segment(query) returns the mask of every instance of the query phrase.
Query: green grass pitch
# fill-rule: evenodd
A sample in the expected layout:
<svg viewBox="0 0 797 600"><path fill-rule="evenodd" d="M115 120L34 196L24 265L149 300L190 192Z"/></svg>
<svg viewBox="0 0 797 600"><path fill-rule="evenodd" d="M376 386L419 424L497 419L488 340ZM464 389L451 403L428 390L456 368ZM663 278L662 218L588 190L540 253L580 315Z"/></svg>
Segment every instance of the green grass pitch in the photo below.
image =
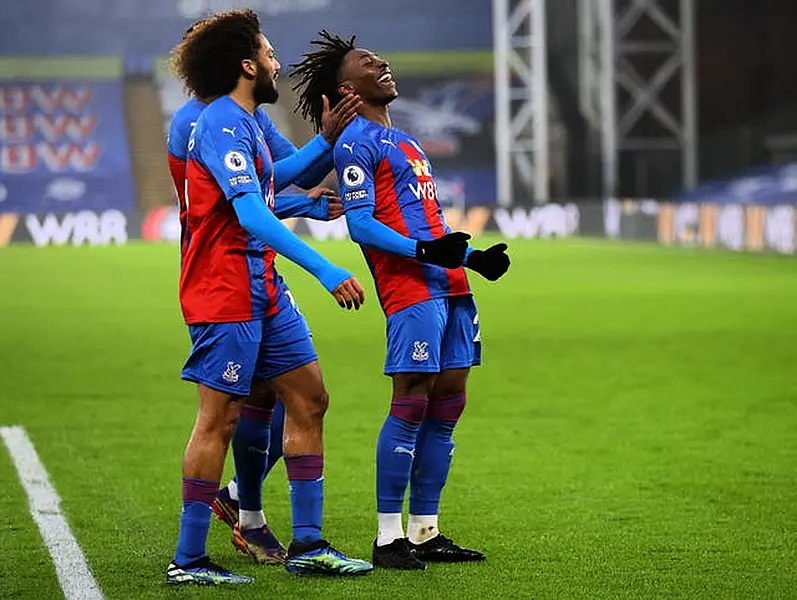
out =
<svg viewBox="0 0 797 600"><path fill-rule="evenodd" d="M258 567L232 549L227 528L214 521L208 544L212 556L227 567L256 576L255 586L232 590L166 589L163 576L175 545L180 507L180 463L195 413L195 390L178 376L189 345L177 302L178 248L164 244L100 248L0 249L0 424L25 426L63 501L63 510L107 598L547 598L785 598L797 596L797 268L794 259L579 240L512 242L513 269L495 285L472 277L482 324L485 365L472 374L467 410L457 431L454 466L442 500L442 531L489 554L485 564L432 566L426 573L378 572L358 580L299 579L275 567ZM358 249L340 241L318 245L331 258L367 280L368 302L360 313L341 311L317 283L282 260L282 269L314 332L332 402L326 422L326 536L342 550L367 559L375 532L374 443L389 403L389 380L382 376L384 321ZM5 448L0 445L0 598L59 598L60 591L50 557L28 512L26 498ZM290 529L287 483L281 463L264 486L265 504L272 528L287 542Z"/></svg>

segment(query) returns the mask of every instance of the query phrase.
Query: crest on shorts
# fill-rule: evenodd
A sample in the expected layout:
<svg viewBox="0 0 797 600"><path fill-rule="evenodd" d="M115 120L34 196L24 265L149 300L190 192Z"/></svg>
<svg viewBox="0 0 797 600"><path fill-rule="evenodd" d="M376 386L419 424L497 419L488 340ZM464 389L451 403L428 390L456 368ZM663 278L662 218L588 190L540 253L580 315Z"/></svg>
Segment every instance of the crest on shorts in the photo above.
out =
<svg viewBox="0 0 797 600"><path fill-rule="evenodd" d="M226 381L230 383L237 383L239 380L239 376L238 372L241 368L241 364L235 363L232 361L228 361L226 369L222 375L222 378Z"/></svg>
<svg viewBox="0 0 797 600"><path fill-rule="evenodd" d="M428 346L428 342L424 341L416 341L413 343L413 347L412 360L420 362L425 361L429 359Z"/></svg>

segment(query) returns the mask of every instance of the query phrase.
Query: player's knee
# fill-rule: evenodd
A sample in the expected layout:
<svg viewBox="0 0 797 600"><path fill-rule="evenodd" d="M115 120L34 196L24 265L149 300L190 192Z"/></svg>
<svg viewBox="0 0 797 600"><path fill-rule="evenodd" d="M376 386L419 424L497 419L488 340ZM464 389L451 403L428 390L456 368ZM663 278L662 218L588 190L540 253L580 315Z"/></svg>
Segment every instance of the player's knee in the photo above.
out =
<svg viewBox="0 0 797 600"><path fill-rule="evenodd" d="M259 379L255 379L252 385L250 394L245 403L265 410L273 410L277 399L276 392L268 381Z"/></svg>
<svg viewBox="0 0 797 600"><path fill-rule="evenodd" d="M436 374L424 373L403 373L394 376L393 380L394 396L429 396L435 384Z"/></svg>
<svg viewBox="0 0 797 600"><path fill-rule="evenodd" d="M243 402L239 401L233 401L227 405L216 421L216 434L228 443L232 438L238 423Z"/></svg>
<svg viewBox="0 0 797 600"><path fill-rule="evenodd" d="M233 409L231 409L219 414L215 420L210 423L206 434L215 438L227 444L231 441L237 426L239 419L239 408Z"/></svg>
<svg viewBox="0 0 797 600"><path fill-rule="evenodd" d="M308 406L308 415L310 418L319 420L323 419L329 405L329 395L326 389L322 387L319 391L310 396L307 404Z"/></svg>
<svg viewBox="0 0 797 600"><path fill-rule="evenodd" d="M238 413L221 412L210 417L198 420L196 424L192 435L195 439L220 441L224 443L229 443L235 431L238 421Z"/></svg>
<svg viewBox="0 0 797 600"><path fill-rule="evenodd" d="M233 416L228 416L222 425L221 429L221 433L224 440L228 443L230 442L236 430L239 419L239 415L237 413Z"/></svg>
<svg viewBox="0 0 797 600"><path fill-rule="evenodd" d="M466 394L462 392L450 395L431 397L429 399L429 406L427 414L428 417L442 421L457 422L464 411L466 404Z"/></svg>
<svg viewBox="0 0 797 600"><path fill-rule="evenodd" d="M397 396L392 399L390 413L391 416L401 419L410 423L418 424L422 422L426 415L428 403L427 396Z"/></svg>
<svg viewBox="0 0 797 600"><path fill-rule="evenodd" d="M291 419L302 427L309 428L317 427L322 422L329 403L329 396L325 388L321 387L318 390L311 393L305 393L295 398L288 407L288 411L291 416Z"/></svg>

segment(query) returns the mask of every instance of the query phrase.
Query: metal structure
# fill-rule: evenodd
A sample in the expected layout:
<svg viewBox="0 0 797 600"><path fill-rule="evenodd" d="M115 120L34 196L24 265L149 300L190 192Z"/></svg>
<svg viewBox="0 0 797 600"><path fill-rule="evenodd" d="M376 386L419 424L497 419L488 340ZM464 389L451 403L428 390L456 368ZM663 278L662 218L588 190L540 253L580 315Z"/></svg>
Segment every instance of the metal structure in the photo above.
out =
<svg viewBox="0 0 797 600"><path fill-rule="evenodd" d="M545 0L493 0L493 13L495 68L496 131L498 205L511 205L517 198L516 181L532 192L535 202L541 203L549 200L549 140L547 46L545 14Z"/></svg>
<svg viewBox="0 0 797 600"><path fill-rule="evenodd" d="M677 0L679 9L677 18L665 10L664 0L579 0L580 67L581 109L586 118L600 131L603 166L603 191L605 197L617 197L620 153L624 151L650 151L663 150L680 152L682 165L682 184L689 189L697 183L697 119L695 77L695 61L694 0ZM677 116L666 107L661 96L664 87L676 77L680 77L680 109ZM662 34L658 40L633 38L632 31L644 19L654 23ZM662 135L642 135L635 130L646 113L661 127ZM657 55L662 64L648 78L640 73L641 65ZM618 106L618 92L625 89L631 99L627 106Z"/></svg>

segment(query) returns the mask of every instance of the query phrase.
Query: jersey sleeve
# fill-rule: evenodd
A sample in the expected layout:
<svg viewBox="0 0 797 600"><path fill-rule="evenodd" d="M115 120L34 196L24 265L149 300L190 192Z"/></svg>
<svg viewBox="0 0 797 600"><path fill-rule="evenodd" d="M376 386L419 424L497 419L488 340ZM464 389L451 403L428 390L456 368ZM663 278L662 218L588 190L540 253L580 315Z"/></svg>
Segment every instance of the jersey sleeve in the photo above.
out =
<svg viewBox="0 0 797 600"><path fill-rule="evenodd" d="M301 151L288 139L284 136L264 110L258 109L256 116L259 125L263 133L265 141L268 146L275 164L275 179L279 174L281 179L283 165L277 164ZM320 184L333 168L332 159L332 152L331 147L302 172L300 176L290 183L305 189L311 188ZM286 187L280 180L275 187L280 190Z"/></svg>
<svg viewBox="0 0 797 600"><path fill-rule="evenodd" d="M263 132L264 139L272 155L273 162L277 162L291 156L297 152L296 148L278 129L271 119L262 109L258 109L258 122Z"/></svg>
<svg viewBox="0 0 797 600"><path fill-rule="evenodd" d="M279 220L290 218L310 216L316 203L315 199L305 195L299 194L280 194L275 197L274 212Z"/></svg>
<svg viewBox="0 0 797 600"><path fill-rule="evenodd" d="M290 156L274 163L274 183L276 191L280 191L303 178L307 173L330 149L328 142L321 135L317 135L299 150Z"/></svg>
<svg viewBox="0 0 797 600"><path fill-rule="evenodd" d="M176 119L173 119L170 124L167 140L167 150L168 154L176 158L186 160L187 145Z"/></svg>
<svg viewBox="0 0 797 600"><path fill-rule="evenodd" d="M365 207L373 208L375 204L374 177L378 164L378 158L374 148L370 144L363 142L354 142L348 139L341 138L336 145L334 151L334 164L339 183L344 212Z"/></svg>
<svg viewBox="0 0 797 600"><path fill-rule="evenodd" d="M186 169L186 162L188 151L188 142L177 119L173 119L170 125L167 140L167 159L170 172L174 186L174 190L176 194L181 206L184 205Z"/></svg>
<svg viewBox="0 0 797 600"><path fill-rule="evenodd" d="M200 132L195 131L194 136L200 135L196 142L198 159L212 174L228 200L232 200L237 196L248 193L262 193L255 165L256 139L251 127L242 117L232 116L226 119L216 118L205 122ZM189 148L193 145L189 140Z"/></svg>

